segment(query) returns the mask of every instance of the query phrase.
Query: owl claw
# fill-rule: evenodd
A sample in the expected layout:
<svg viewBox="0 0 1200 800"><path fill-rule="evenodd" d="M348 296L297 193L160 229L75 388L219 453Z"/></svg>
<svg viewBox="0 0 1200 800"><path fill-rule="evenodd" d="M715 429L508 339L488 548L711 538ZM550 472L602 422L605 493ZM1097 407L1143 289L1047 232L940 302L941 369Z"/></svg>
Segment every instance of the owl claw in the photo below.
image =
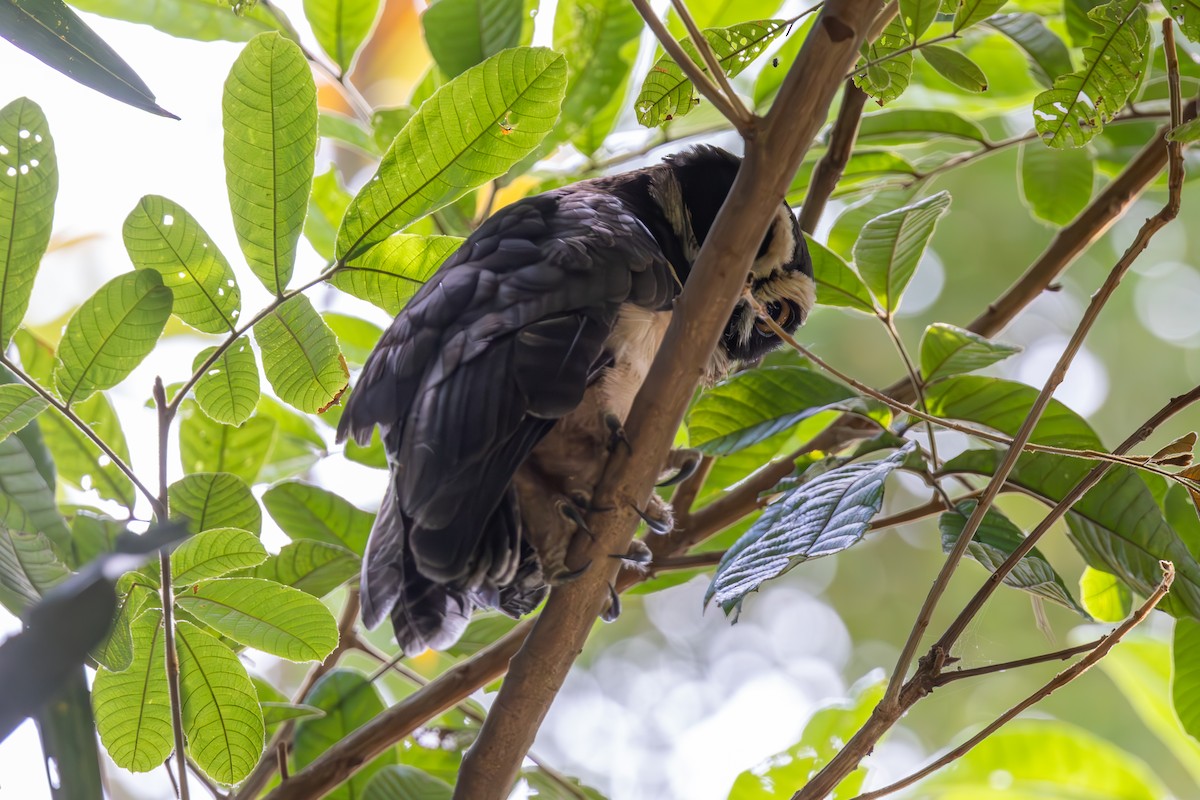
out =
<svg viewBox="0 0 1200 800"><path fill-rule="evenodd" d="M660 535L665 534L671 530L672 526L670 521L652 517L632 504L629 505L645 523L650 530L655 533Z"/></svg>
<svg viewBox="0 0 1200 800"><path fill-rule="evenodd" d="M580 510L574 505L570 503L560 503L559 508L560 514L569 521L573 523L590 538L594 541L595 537L588 526L584 517Z"/></svg>
<svg viewBox="0 0 1200 800"><path fill-rule="evenodd" d="M677 469L676 473L656 485L659 487L666 487L678 484L695 474L702 460L702 454L698 449L673 449L668 458L667 467Z"/></svg>
<svg viewBox="0 0 1200 800"><path fill-rule="evenodd" d="M576 580L584 574L592 566L592 561L590 560L578 569L573 571L567 571L559 572L551 578L551 583L555 585L567 584Z"/></svg>
<svg viewBox="0 0 1200 800"><path fill-rule="evenodd" d="M622 554L610 554L609 558L617 559L622 561L631 566L638 567L644 566L650 563L653 557L649 547L642 541L638 539L634 539L630 544L626 553Z"/></svg>
<svg viewBox="0 0 1200 800"><path fill-rule="evenodd" d="M619 596L612 584L608 584L609 594L609 604L607 608L601 612L601 618L606 622L613 622L618 618L621 612L621 606Z"/></svg>
<svg viewBox="0 0 1200 800"><path fill-rule="evenodd" d="M609 452L615 452L618 446L624 446L628 455L632 455L632 448L624 430L622 421L614 414L609 412L604 415L604 421L610 433L608 445Z"/></svg>

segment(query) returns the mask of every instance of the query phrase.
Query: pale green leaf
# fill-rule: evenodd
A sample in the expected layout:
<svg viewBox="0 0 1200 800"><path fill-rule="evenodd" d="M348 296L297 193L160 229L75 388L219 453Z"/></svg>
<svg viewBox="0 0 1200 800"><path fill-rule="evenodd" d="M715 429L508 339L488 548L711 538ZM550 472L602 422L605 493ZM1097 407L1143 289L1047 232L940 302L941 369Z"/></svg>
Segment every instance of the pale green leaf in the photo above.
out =
<svg viewBox="0 0 1200 800"><path fill-rule="evenodd" d="M321 47L339 68L343 75L349 72L356 54L372 29L380 8L380 0L304 0L304 12Z"/></svg>
<svg viewBox="0 0 1200 800"><path fill-rule="evenodd" d="M1200 140L1200 119L1194 119L1180 125L1169 132L1166 138L1170 141L1175 141L1187 144Z"/></svg>
<svg viewBox="0 0 1200 800"><path fill-rule="evenodd" d="M336 494L312 485L296 481L289 481L272 486L263 496L263 502L272 517L284 532L294 540L311 539L345 547L354 553L362 555L374 518L372 514L359 509Z"/></svg>
<svg viewBox="0 0 1200 800"><path fill-rule="evenodd" d="M501 51L438 89L406 125L385 154L375 175L351 202L337 237L337 254L342 261L352 261L396 231L505 172L534 149L555 124L566 86L566 59L549 49L524 47Z"/></svg>
<svg viewBox="0 0 1200 800"><path fill-rule="evenodd" d="M256 692L243 664L230 648L218 639L184 619L176 623L176 635L183 722L188 752L196 763L208 776L223 784L235 784L248 776L263 751L265 730Z"/></svg>
<svg viewBox="0 0 1200 800"><path fill-rule="evenodd" d="M215 630L241 644L293 661L322 661L336 647L339 635L336 621L329 610L317 599L302 591L259 578L235 577L208 580L195 585L190 591L182 592L175 598L178 605Z"/></svg>
<svg viewBox="0 0 1200 800"><path fill-rule="evenodd" d="M932 136L943 136L972 142L985 143L986 139L983 131L976 123L950 111L931 109L905 109L882 110L862 117L856 141L885 145L920 143L928 142Z"/></svg>
<svg viewBox="0 0 1200 800"><path fill-rule="evenodd" d="M928 46L921 49L921 55L934 70L947 80L966 91L976 93L986 91L988 87L987 78L982 69L969 58L957 50L942 46Z"/></svg>
<svg viewBox="0 0 1200 800"><path fill-rule="evenodd" d="M272 727L286 721L320 717L325 715L323 710L303 704L294 704L286 702L277 702L265 701L260 703L265 725L270 733Z"/></svg>
<svg viewBox="0 0 1200 800"><path fill-rule="evenodd" d="M242 336L235 340L212 364L207 367L195 386L195 398L201 409L215 421L238 426L245 422L253 412L260 397L259 372L248 337ZM212 356L217 348L213 347L203 349L196 357L193 363L193 370L199 370Z"/></svg>
<svg viewBox="0 0 1200 800"><path fill-rule="evenodd" d="M1058 226L1066 225L1086 207L1091 198L1095 179L1092 155L1086 148L1059 150L1048 147L1037 141L1024 143L1020 150L1020 170L1022 197L1025 203L1037 217Z"/></svg>
<svg viewBox="0 0 1200 800"><path fill-rule="evenodd" d="M277 33L263 33L247 44L232 68L225 84L223 107L226 180L235 229L249 267L273 294L282 293L291 277L298 240L305 217L314 167L317 116L316 91L309 65L298 46Z"/></svg>
<svg viewBox="0 0 1200 800"><path fill-rule="evenodd" d="M113 672L103 667L97 670L92 689L93 709L99 736L108 753L119 767L135 772L146 772L159 768L173 750L173 740L167 681L164 665L164 641L161 610L153 609L140 615L131 626L133 656L130 665L122 672Z"/></svg>
<svg viewBox="0 0 1200 800"><path fill-rule="evenodd" d="M172 36L203 41L225 40L245 41L264 31L283 30L282 25L264 3L240 4L236 7L228 0L158 0L148 3L143 0L72 0L72 5L79 10L151 26Z"/></svg>
<svg viewBox="0 0 1200 800"><path fill-rule="evenodd" d="M126 218L123 229L124 244L135 267L156 270L162 275L164 285L172 290L174 298L173 312L186 323L206 333L226 333L234 329L240 312L240 291L229 263L199 223L181 206L162 196L146 195Z"/></svg>
<svg viewBox="0 0 1200 800"><path fill-rule="evenodd" d="M190 531L196 532L227 527L239 528L257 535L261 532L261 511L248 486L237 476L225 473L202 473L187 476L171 485L168 492L172 518L182 517L188 519Z"/></svg>
<svg viewBox="0 0 1200 800"><path fill-rule="evenodd" d="M316 597L323 597L359 573L360 557L343 547L312 539L300 539L283 547L278 554L271 556L252 570L248 575L293 587Z"/></svg>
<svg viewBox="0 0 1200 800"><path fill-rule="evenodd" d="M1047 27L1041 16L1033 13L1014 13L992 16L987 20L987 24L1004 34L1027 54L1030 71L1034 78L1045 87L1051 87L1056 79L1072 70L1072 64L1068 48L1061 38Z"/></svg>
<svg viewBox="0 0 1200 800"><path fill-rule="evenodd" d="M379 326L358 317L332 312L328 312L323 315L326 323L336 335L340 349L351 366L362 366L368 356L384 332Z"/></svg>
<svg viewBox="0 0 1200 800"><path fill-rule="evenodd" d="M351 197L340 181L336 166L331 165L328 171L315 177L313 181L308 211L303 230L305 237L320 256L330 262L333 261L337 231Z"/></svg>
<svg viewBox="0 0 1200 800"><path fill-rule="evenodd" d="M340 290L378 306L394 316L463 242L462 238L447 236L423 236L398 234L384 240L360 257L341 267L334 273L329 282Z"/></svg>
<svg viewBox="0 0 1200 800"><path fill-rule="evenodd" d="M689 0L687 6L693 18L701 29L712 27L728 27L747 20L770 18L782 6L782 0ZM686 27L673 8L668 10L667 21L668 29L678 37L687 34Z"/></svg>
<svg viewBox="0 0 1200 800"><path fill-rule="evenodd" d="M523 0L435 0L421 18L425 39L433 58L446 76L452 78L503 50L515 47L520 44L524 6Z"/></svg>
<svg viewBox="0 0 1200 800"><path fill-rule="evenodd" d="M58 171L53 142L45 116L38 105L26 98L17 98L0 110L0 349L6 348L26 312L40 261L49 244L58 184Z"/></svg>
<svg viewBox="0 0 1200 800"><path fill-rule="evenodd" d="M1195 0L1167 0L1165 6L1173 18L1178 22L1180 30L1185 37L1194 43L1200 42L1200 3Z"/></svg>
<svg viewBox="0 0 1200 800"><path fill-rule="evenodd" d="M48 403L32 389L22 384L0 384L0 440L22 429L48 407Z"/></svg>
<svg viewBox="0 0 1200 800"><path fill-rule="evenodd" d="M317 431L315 421L307 415L295 411L268 395L262 395L258 405L258 414L275 420L277 425L275 440L259 477L261 481L272 482L306 472L322 457L327 454L324 440Z"/></svg>
<svg viewBox="0 0 1200 800"><path fill-rule="evenodd" d="M904 178L904 182L917 179L918 171L908 160L894 152L879 150L859 150L852 155L843 170L842 176L832 196L837 197L875 187L883 182L879 179L892 176ZM802 164L788 189L787 199L790 203L803 204L818 158L814 155Z"/></svg>
<svg viewBox="0 0 1200 800"><path fill-rule="evenodd" d="M266 460L275 436L276 422L268 417L254 416L238 426L226 425L215 421L201 411L197 404L189 400L183 403L180 410L179 446L181 462L185 473L231 473L251 485L256 482L260 471Z"/></svg>
<svg viewBox="0 0 1200 800"><path fill-rule="evenodd" d="M59 558L54 547L45 535L32 531L23 531L13 524L14 520L6 518L0 525L0 603L14 615L20 615L30 606L38 602L47 591L69 576L70 572Z"/></svg>
<svg viewBox="0 0 1200 800"><path fill-rule="evenodd" d="M990 17L1006 4L1007 0L958 0L953 22L953 31L957 33Z"/></svg>
<svg viewBox="0 0 1200 800"><path fill-rule="evenodd" d="M180 586L211 578L215 578L237 570L257 566L268 559L268 553L257 537L247 531L235 528L215 528L195 534L184 540L170 555L172 578L174 584Z"/></svg>
<svg viewBox="0 0 1200 800"><path fill-rule="evenodd" d="M1128 586L1117 577L1107 572L1087 566L1081 576L1079 584L1080 599L1085 609L1098 621L1114 623L1124 620L1132 610L1132 594Z"/></svg>
<svg viewBox="0 0 1200 800"><path fill-rule="evenodd" d="M943 191L910 205L882 215L870 221L863 229L854 247L855 262L860 274L881 306L888 311L894 311L899 307L902 294L918 265L938 221L946 212L950 203L950 194Z"/></svg>
<svg viewBox="0 0 1200 800"><path fill-rule="evenodd" d="M55 500L55 487L53 463L45 446L38 426L31 424L15 434L0 440L0 519L9 526L20 530L39 531L49 537L62 552L70 552L70 533L58 510Z"/></svg>
<svg viewBox="0 0 1200 800"><path fill-rule="evenodd" d="M356 119L329 111L320 111L318 117L318 130L321 138L331 139L355 149L365 155L378 158L382 154L383 150L377 147L375 140L371 132L361 123Z"/></svg>
<svg viewBox="0 0 1200 800"><path fill-rule="evenodd" d="M376 146L379 152L384 152L389 148L396 137L416 112L414 107L405 105L397 107L376 109L372 114L371 125ZM432 67L430 71L436 71L436 67Z"/></svg>
<svg viewBox="0 0 1200 800"><path fill-rule="evenodd" d="M1173 706L1182 727L1193 739L1200 740L1200 622L1189 619L1176 620L1172 649L1172 665L1171 688Z"/></svg>
<svg viewBox="0 0 1200 800"><path fill-rule="evenodd" d="M408 765L390 765L379 770L366 786L362 796L363 800L396 800L400 798L407 800L451 800L453 793L453 787L444 781L426 772ZM537 797L547 797L543 793L538 792Z"/></svg>
<svg viewBox="0 0 1200 800"><path fill-rule="evenodd" d="M305 295L296 295L274 310L254 326L255 339L261 351L264 369L267 379L280 399L305 413L321 413L338 400L347 387L349 372L338 348L336 338Z"/></svg>
<svg viewBox="0 0 1200 800"><path fill-rule="evenodd" d="M39 421L46 446L53 457L60 479L83 490L95 489L100 496L132 509L136 499L135 489L131 481L91 439L57 410L51 409ZM84 401L76 403L73 410L125 463L129 463L129 452L126 439L112 403L103 393L96 393Z"/></svg>
<svg viewBox="0 0 1200 800"><path fill-rule="evenodd" d="M806 235L806 240L812 261L817 291L817 302L822 305L848 308L868 314L874 315L875 311L874 301L862 280L838 255Z"/></svg>
<svg viewBox="0 0 1200 800"><path fill-rule="evenodd" d="M920 343L920 367L922 376L927 383L938 379L981 369L1021 352L1021 347L993 341L967 330L945 323L934 323L926 328Z"/></svg>
<svg viewBox="0 0 1200 800"><path fill-rule="evenodd" d="M299 721L295 729L293 754L296 768L300 769L320 757L349 734L382 712L385 707L376 685L360 672L339 666L325 674L302 701L325 712L324 717ZM326 800L359 800L373 775L385 766L397 763L395 748L388 748L380 755L362 767L348 781L324 796Z"/></svg>
<svg viewBox="0 0 1200 800"><path fill-rule="evenodd" d="M902 0L899 6L900 18L913 41L918 41L923 33L927 30L934 20L939 10L940 0Z"/></svg>
<svg viewBox="0 0 1200 800"><path fill-rule="evenodd" d="M67 325L58 347L54 379L60 395L68 405L87 398L96 391L110 388L121 382L153 349L172 311L172 291L164 286L160 274L152 270L139 270L116 277L106 283L73 314Z"/></svg>

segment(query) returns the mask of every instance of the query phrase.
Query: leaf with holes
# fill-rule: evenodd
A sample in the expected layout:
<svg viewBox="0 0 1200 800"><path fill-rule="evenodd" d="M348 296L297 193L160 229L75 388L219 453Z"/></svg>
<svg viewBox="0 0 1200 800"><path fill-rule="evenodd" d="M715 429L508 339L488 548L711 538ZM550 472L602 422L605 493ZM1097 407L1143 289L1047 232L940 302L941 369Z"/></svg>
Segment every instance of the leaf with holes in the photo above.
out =
<svg viewBox="0 0 1200 800"><path fill-rule="evenodd" d="M1195 0L1168 0L1164 4L1171 15L1178 23L1181 31L1185 37L1193 42L1200 42L1200 3Z"/></svg>
<svg viewBox="0 0 1200 800"><path fill-rule="evenodd" d="M338 289L375 305L395 316L428 279L433 275L449 255L459 248L465 240L458 237L444 236L423 236L400 234L390 237L336 271L329 282Z"/></svg>
<svg viewBox="0 0 1200 800"><path fill-rule="evenodd" d="M276 422L268 417L254 416L238 426L226 425L214 421L200 410L197 404L191 401L182 403L179 436L180 457L185 473L222 472L236 475L248 484L254 484L265 462L276 433Z"/></svg>
<svg viewBox="0 0 1200 800"><path fill-rule="evenodd" d="M226 473L201 473L189 475L171 485L168 492L170 506L173 518L182 517L189 521L189 529L195 532L227 527L239 528L257 535L261 532L261 511L248 486L237 476Z"/></svg>
<svg viewBox="0 0 1200 800"><path fill-rule="evenodd" d="M324 717L299 721L295 729L293 751L296 769L301 769L324 754L335 744L382 712L385 706L376 686L364 675L356 670L338 667L325 674L313 687L303 700L305 704L318 708L325 712ZM358 771L346 782L326 795L327 800L353 800L361 798L373 775L384 767L397 763L395 748L389 748Z"/></svg>
<svg viewBox="0 0 1200 800"><path fill-rule="evenodd" d="M268 552L255 535L247 531L235 528L215 528L195 534L184 540L170 555L172 578L174 584L180 586L211 578L215 578L240 569L255 567L268 559Z"/></svg>
<svg viewBox="0 0 1200 800"><path fill-rule="evenodd" d="M0 385L0 440L24 428L48 407L48 402L26 385L18 384Z"/></svg>
<svg viewBox="0 0 1200 800"><path fill-rule="evenodd" d="M263 751L265 730L257 695L244 666L231 649L215 637L185 620L176 623L176 635L183 722L188 752L201 770L219 783L233 785L247 777Z"/></svg>
<svg viewBox="0 0 1200 800"><path fill-rule="evenodd" d="M1029 68L1033 77L1045 87L1051 87L1056 78L1073 70L1069 50L1061 38L1047 27L1040 15L1032 13L1014 13L993 16L986 20L988 25L1006 36L1025 52L1029 60Z"/></svg>
<svg viewBox="0 0 1200 800"><path fill-rule="evenodd" d="M226 181L235 230L249 267L270 291L278 295L286 288L293 270L297 245L304 220L313 176L317 136L316 90L309 66L299 46L277 33L262 33L250 41L236 60L226 81L222 103Z"/></svg>
<svg viewBox="0 0 1200 800"><path fill-rule="evenodd" d="M262 353L263 367L268 381L280 399L306 413L321 413L337 401L348 385L349 371L340 353L335 336L304 295L296 295L274 310L254 326L255 339Z"/></svg>
<svg viewBox="0 0 1200 800"><path fill-rule="evenodd" d="M356 54L372 29L379 12L380 0L305 0L303 7L305 15L319 44L344 75L350 70Z"/></svg>
<svg viewBox="0 0 1200 800"><path fill-rule="evenodd" d="M1035 216L1056 226L1063 226L1075 218L1088 204L1091 198L1095 179L1092 154L1085 148L1057 150L1035 141L1022 144L1020 151L1020 171L1022 200Z"/></svg>
<svg viewBox="0 0 1200 800"><path fill-rule="evenodd" d="M922 337L919 352L921 375L927 383L955 375L979 370L1021 352L1021 347L993 341L967 330L945 323L934 323L927 327Z"/></svg>
<svg viewBox="0 0 1200 800"><path fill-rule="evenodd" d="M855 68L854 83L882 106L897 99L907 88L910 82L913 68L913 52L904 50L912 46L912 39L899 18L893 18L876 41L863 47L863 57Z"/></svg>
<svg viewBox="0 0 1200 800"><path fill-rule="evenodd" d="M915 272L938 222L950 206L950 194L943 191L915 203L884 214L867 223L854 246L855 263L864 281L884 309L892 313L899 307L903 291Z"/></svg>
<svg viewBox="0 0 1200 800"><path fill-rule="evenodd" d="M420 18L426 43L433 58L446 76L452 78L501 51L518 46L521 42L524 6L523 0L435 0Z"/></svg>
<svg viewBox="0 0 1200 800"><path fill-rule="evenodd" d="M361 555L365 549L367 539L375 516L359 509L336 494L315 486L297 481L290 481L272 486L263 496L263 502L273 519L294 540L311 539L345 547L354 553Z"/></svg>
<svg viewBox="0 0 1200 800"><path fill-rule="evenodd" d="M338 234L337 254L340 261L351 262L395 232L505 172L534 150L555 124L566 86L566 59L549 49L523 47L502 51L440 87L403 128L385 154L374 176L350 203Z"/></svg>
<svg viewBox="0 0 1200 800"><path fill-rule="evenodd" d="M875 315L875 305L870 293L860 277L836 254L806 234L805 236L813 266L813 270L817 289L817 302L822 305L842 307Z"/></svg>
<svg viewBox="0 0 1200 800"><path fill-rule="evenodd" d="M90 438L57 410L51 409L39 421L46 445L54 459L60 479L83 490L93 489L103 498L114 501L129 509L133 508L136 496L132 482ZM82 402L76 403L73 410L126 464L130 460L127 442L114 408L107 396L98 392Z"/></svg>
<svg viewBox="0 0 1200 800"><path fill-rule="evenodd" d="M301 539L284 546L277 554L271 556L248 573L252 577L264 579L295 588L317 597L323 597L358 574L361 564L359 556L343 547L312 539Z"/></svg>
<svg viewBox="0 0 1200 800"><path fill-rule="evenodd" d="M766 581L778 577L804 561L842 551L858 542L868 529L870 521L881 509L885 480L916 447L911 443L884 459L837 467L791 489L765 509L757 521L723 556L705 596L705 603L716 600L727 614L736 617L747 594L758 589Z"/></svg>
<svg viewBox="0 0 1200 800"><path fill-rule="evenodd" d="M1059 76L1052 88L1041 93L1033 100L1034 126L1044 142L1053 148L1078 148L1090 141L1121 109L1140 82L1144 72L1152 39L1146 11L1140 0L1115 0L1090 11L1088 17L1102 26L1084 49L1084 66L1079 70Z"/></svg>
<svg viewBox="0 0 1200 800"><path fill-rule="evenodd" d="M174 297L173 311L180 319L201 331L209 333L226 333L234 329L240 312L240 291L229 263L202 227L183 207L164 197L147 194L126 218L123 228L125 247L136 268L157 270L162 276L164 285L171 289Z"/></svg>
<svg viewBox="0 0 1200 800"><path fill-rule="evenodd" d="M204 372L195 385L195 398L201 409L214 421L232 425L240 425L248 419L254 411L260 396L259 372L248 337L242 336L235 340ZM213 346L198 353L193 363L193 370L199 370L217 349Z"/></svg>
<svg viewBox="0 0 1200 800"><path fill-rule="evenodd" d="M37 104L26 98L18 98L0 109L0 349L6 348L26 312L39 264L49 244L58 185L58 168L53 142L45 116Z"/></svg>
<svg viewBox="0 0 1200 800"><path fill-rule="evenodd" d="M1023 590L1066 607L1090 619L1088 612L1076 602L1062 579L1039 550L1035 547L1002 579L1005 585ZM1025 535L1006 517L994 508L987 511L981 524L968 546L967 554L993 573L1022 543ZM978 503L972 500L959 503L954 512L943 513L939 519L943 550L948 553L959 539L969 517Z"/></svg>
<svg viewBox="0 0 1200 800"><path fill-rule="evenodd" d="M964 54L952 48L941 46L928 46L921 49L921 55L936 72L952 84L968 92L977 93L987 91L988 81L982 69Z"/></svg>
<svg viewBox="0 0 1200 800"><path fill-rule="evenodd" d="M1081 576L1079 584L1080 599L1084 607L1092 617L1101 622L1115 623L1124 620L1132 610L1132 594L1128 586L1116 576L1104 571L1087 566Z"/></svg>
<svg viewBox="0 0 1200 800"><path fill-rule="evenodd" d="M336 621L330 612L319 600L304 592L263 579L235 577L208 580L195 585L192 590L180 593L176 599L178 605L215 630L244 645L293 661L321 661L336 647L339 635Z"/></svg>
<svg viewBox="0 0 1200 800"><path fill-rule="evenodd" d="M163 285L161 276L153 270L139 270L116 277L106 283L77 309L68 322L58 347L54 379L60 395L68 405L85 399L96 391L110 388L121 382L153 349L172 311L172 291Z"/></svg>
<svg viewBox="0 0 1200 800"><path fill-rule="evenodd" d="M92 689L92 703L98 734L107 751L117 765L134 772L146 772L160 767L173 750L173 739L167 680L164 668L164 641L161 610L152 609L139 616L132 624L133 657L129 667L119 673L103 668L97 670Z"/></svg>
<svg viewBox="0 0 1200 800"><path fill-rule="evenodd" d="M655 127L665 122L686 115L700 102L693 84L670 55L662 55L651 68L634 103L638 122L647 127ZM760 20L738 24L727 28L709 28L701 32L715 54L722 70L729 78L738 75L765 51L770 44L783 33L786 26L784 20ZM707 74L708 68L689 37L679 42L686 54Z"/></svg>

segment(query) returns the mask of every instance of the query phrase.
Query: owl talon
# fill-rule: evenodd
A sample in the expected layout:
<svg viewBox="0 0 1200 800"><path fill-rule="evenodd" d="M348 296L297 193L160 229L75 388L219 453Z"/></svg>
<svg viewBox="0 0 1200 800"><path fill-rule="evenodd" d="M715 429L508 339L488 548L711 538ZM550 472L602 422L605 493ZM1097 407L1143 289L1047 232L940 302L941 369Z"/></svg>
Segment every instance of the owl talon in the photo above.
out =
<svg viewBox="0 0 1200 800"><path fill-rule="evenodd" d="M585 573L592 566L592 561L590 560L577 570L559 572L551 578L552 585L563 585L575 581Z"/></svg>
<svg viewBox="0 0 1200 800"><path fill-rule="evenodd" d="M575 505L568 503L563 503L559 505L559 511L562 516L575 525L590 538L594 541L595 537L593 533L588 526L584 517L580 510Z"/></svg>
<svg viewBox="0 0 1200 800"><path fill-rule="evenodd" d="M619 596L612 584L608 584L609 594L609 604L607 608L601 612L601 619L606 622L613 622L618 618L621 612L621 606Z"/></svg>
<svg viewBox="0 0 1200 800"><path fill-rule="evenodd" d="M675 486L693 475L699 467L703 457L699 449L673 449L669 455L667 466L678 471L674 474L656 485L659 487Z"/></svg>
<svg viewBox="0 0 1200 800"><path fill-rule="evenodd" d="M653 556L649 548L642 540L634 539L630 544L628 550L623 554L610 554L608 558L618 559L631 566L640 567L648 564L652 561Z"/></svg>
<svg viewBox="0 0 1200 800"><path fill-rule="evenodd" d="M632 448L624 430L622 421L614 414L610 412L604 415L604 421L610 433L608 445L609 452L615 452L618 446L624 446L628 455L632 455Z"/></svg>
<svg viewBox="0 0 1200 800"><path fill-rule="evenodd" d="M643 521L652 532L660 535L665 534L671 530L672 526L669 520L658 519L650 516L632 504L630 506Z"/></svg>

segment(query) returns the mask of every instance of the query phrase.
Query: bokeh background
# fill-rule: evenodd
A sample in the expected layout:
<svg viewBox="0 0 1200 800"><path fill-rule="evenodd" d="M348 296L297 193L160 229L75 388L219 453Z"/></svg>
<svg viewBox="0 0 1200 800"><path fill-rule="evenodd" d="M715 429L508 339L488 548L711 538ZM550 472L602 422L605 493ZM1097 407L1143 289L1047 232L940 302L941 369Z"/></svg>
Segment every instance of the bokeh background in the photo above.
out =
<svg viewBox="0 0 1200 800"><path fill-rule="evenodd" d="M619 622L598 627L539 735L535 751L543 761L618 800L724 798L736 774L794 743L812 712L889 669L942 560L937 525L931 520L869 536L860 547L803 565L749 599L737 625L702 604L704 576L661 591L629 596ZM88 15L87 20L148 81L160 104L183 118L176 122L138 112L78 86L7 44L0 46L1 104L24 94L44 107L55 139L62 177L54 226L56 245L41 267L28 320L56 337L67 313L105 280L131 268L119 237L124 217L143 194L163 194L187 207L228 254L237 252L224 186L220 105L222 84L241 44L179 40L152 29ZM1200 246L1196 238L1200 191L1192 185L1185 194L1182 219L1159 234L1108 308L1057 396L1090 420L1108 444L1118 441L1168 399L1200 383ZM1019 275L1051 239L1054 229L1033 219L1019 197L1017 151L1012 148L938 179L931 189L948 189L955 199L905 300L898 326L911 348L930 321L966 324ZM1143 759L1180 798L1198 797L1195 780L1200 754L1178 744L1172 753L1113 681L1114 669L1141 667L1144 682L1165 681L1171 620L1157 613L1134 644L1119 646L1110 669L1096 669L1037 707L1034 714L1059 718L1087 729ZM871 757L868 785L883 785L1006 708L1054 674L1051 665L952 684L918 706ZM1111 263L1162 198L1152 194L1138 203L1000 337L1026 350L991 372L1039 386ZM1027 595L1003 589L971 626L958 653L972 667L1062 647L1096 634L1063 608L1046 607L1047 626L1039 628ZM352 78L374 106L401 105L430 62L417 21L421 0L391 0ZM829 361L870 384L885 385L901 376L896 355L878 322L835 310L820 309L802 331L802 339ZM154 374L169 382L185 377L198 344L180 325L175 333L113 394L139 471L153 470L154 444L146 402ZM0 747L0 798L49 798L35 729L29 722ZM308 476L370 510L377 506L385 476L333 455ZM134 777L108 765L112 797L155 798L171 792L162 771ZM367 160L324 139L317 172L334 162L353 189L370 175ZM933 624L935 631L962 604L986 573L969 561L956 577ZM1071 584L1083 565L1059 530L1041 548ZM884 514L925 502L922 486L899 475L887 494ZM380 311L327 289L313 295L318 307L347 309L386 325ZM650 136L626 114L612 149L639 148ZM1035 522L1039 507L1029 499L1006 497L999 504L1020 525ZM1028 125L1026 108L987 123L995 137L1019 133ZM1200 424L1194 410L1167 425L1146 451ZM251 654L255 670L297 682L303 671ZM535 43L549 43L554 0L545 0L535 20ZM323 261L303 242L296 281L317 275ZM247 309L268 299L256 281L241 282ZM326 85L320 95L323 108L340 109L341 97ZM961 436L938 438L944 454L966 445ZM1026 77L1019 58L1005 80L1018 87ZM848 201L831 203L819 239ZM277 3L295 20L303 17L298 0ZM286 541L264 518L268 547ZM0 610L0 632L16 631L18 622ZM418 657L417 668L435 671L437 656ZM669 145L629 164L649 163L672 149ZM913 94L899 104L919 105L932 99ZM385 690L395 696L409 689L391 682ZM634 73L645 74L648 47Z"/></svg>

